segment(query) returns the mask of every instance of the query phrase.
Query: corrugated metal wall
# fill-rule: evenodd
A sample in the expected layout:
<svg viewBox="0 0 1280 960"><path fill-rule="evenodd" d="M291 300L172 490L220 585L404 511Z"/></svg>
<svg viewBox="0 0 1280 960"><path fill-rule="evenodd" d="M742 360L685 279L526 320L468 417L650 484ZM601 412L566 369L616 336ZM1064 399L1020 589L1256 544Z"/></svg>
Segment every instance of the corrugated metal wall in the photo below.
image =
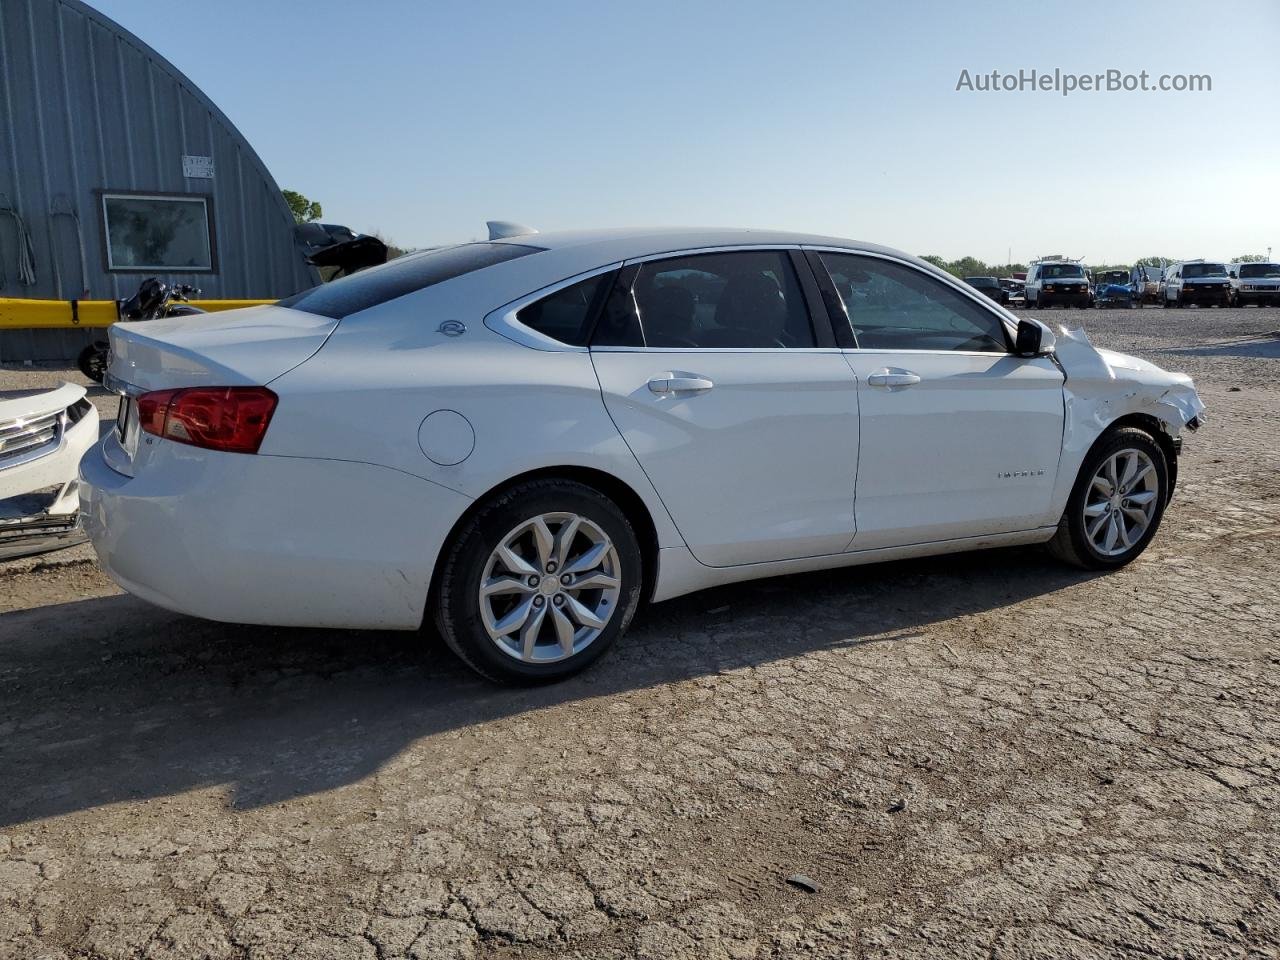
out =
<svg viewBox="0 0 1280 960"><path fill-rule="evenodd" d="M0 0L0 201L21 213L33 243L36 283L20 284L14 220L0 213L0 297L115 299L132 294L145 274L106 271L98 189L211 195L217 273L161 274L167 282L191 283L209 298L280 298L319 282L318 274L304 263L292 240L293 220L278 187L254 151L216 106L174 67L126 30L77 0ZM67 358L93 335L76 331L0 331L0 361ZM183 155L213 157L214 179L184 178Z"/></svg>

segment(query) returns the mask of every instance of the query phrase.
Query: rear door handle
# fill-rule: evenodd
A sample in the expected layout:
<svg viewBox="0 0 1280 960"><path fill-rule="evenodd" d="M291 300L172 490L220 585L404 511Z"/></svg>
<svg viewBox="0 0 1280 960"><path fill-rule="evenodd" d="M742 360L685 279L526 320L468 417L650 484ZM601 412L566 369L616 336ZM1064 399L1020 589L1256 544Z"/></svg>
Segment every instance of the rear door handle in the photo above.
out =
<svg viewBox="0 0 1280 960"><path fill-rule="evenodd" d="M872 386L895 388L912 386L921 382L921 377L911 371L896 369L886 369L867 376L867 383Z"/></svg>
<svg viewBox="0 0 1280 960"><path fill-rule="evenodd" d="M682 393L698 393L708 391L714 387L713 381L703 377L691 375L683 375L665 374L649 380L648 385L651 392L659 394Z"/></svg>

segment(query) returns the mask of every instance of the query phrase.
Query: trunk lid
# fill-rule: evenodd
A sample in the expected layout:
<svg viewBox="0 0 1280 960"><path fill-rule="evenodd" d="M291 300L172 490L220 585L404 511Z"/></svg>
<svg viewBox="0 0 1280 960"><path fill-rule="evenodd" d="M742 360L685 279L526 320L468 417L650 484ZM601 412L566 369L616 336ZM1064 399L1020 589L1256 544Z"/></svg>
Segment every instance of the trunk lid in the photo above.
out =
<svg viewBox="0 0 1280 960"><path fill-rule="evenodd" d="M271 304L227 311L136 322L118 322L110 328L111 359L108 374L114 379L143 391L192 386L264 385L316 354L340 321Z"/></svg>

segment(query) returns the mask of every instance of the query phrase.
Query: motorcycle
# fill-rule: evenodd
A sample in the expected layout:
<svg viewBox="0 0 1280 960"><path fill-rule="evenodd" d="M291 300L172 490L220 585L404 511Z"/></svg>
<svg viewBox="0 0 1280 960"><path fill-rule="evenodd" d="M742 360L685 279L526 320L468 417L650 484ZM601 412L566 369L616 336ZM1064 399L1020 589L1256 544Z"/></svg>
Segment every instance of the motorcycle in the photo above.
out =
<svg viewBox="0 0 1280 960"><path fill-rule="evenodd" d="M143 281L132 297L117 301L117 319L123 321L143 321L163 318L201 314L206 312L188 303L192 296L199 296L199 290L187 284L168 286L152 276ZM83 349L77 357L76 364L79 370L93 382L102 383L106 373L109 359L109 340L100 340L92 343Z"/></svg>

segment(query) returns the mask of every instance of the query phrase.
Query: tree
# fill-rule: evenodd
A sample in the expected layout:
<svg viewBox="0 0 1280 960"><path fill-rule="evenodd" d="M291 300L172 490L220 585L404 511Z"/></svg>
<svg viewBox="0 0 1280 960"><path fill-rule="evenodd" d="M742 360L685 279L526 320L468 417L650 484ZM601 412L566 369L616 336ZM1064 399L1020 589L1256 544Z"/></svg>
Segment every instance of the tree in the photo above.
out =
<svg viewBox="0 0 1280 960"><path fill-rule="evenodd" d="M1251 263L1266 262L1266 257L1261 254L1245 254L1238 255L1230 262L1241 263Z"/></svg>
<svg viewBox="0 0 1280 960"><path fill-rule="evenodd" d="M318 201L312 201L297 191L283 189L282 193L294 217L296 223L303 223L317 221L322 215L322 207Z"/></svg>
<svg viewBox="0 0 1280 960"><path fill-rule="evenodd" d="M1173 262L1173 258L1163 257L1145 257L1138 259L1135 263L1136 266L1149 267L1162 267L1171 262Z"/></svg>

